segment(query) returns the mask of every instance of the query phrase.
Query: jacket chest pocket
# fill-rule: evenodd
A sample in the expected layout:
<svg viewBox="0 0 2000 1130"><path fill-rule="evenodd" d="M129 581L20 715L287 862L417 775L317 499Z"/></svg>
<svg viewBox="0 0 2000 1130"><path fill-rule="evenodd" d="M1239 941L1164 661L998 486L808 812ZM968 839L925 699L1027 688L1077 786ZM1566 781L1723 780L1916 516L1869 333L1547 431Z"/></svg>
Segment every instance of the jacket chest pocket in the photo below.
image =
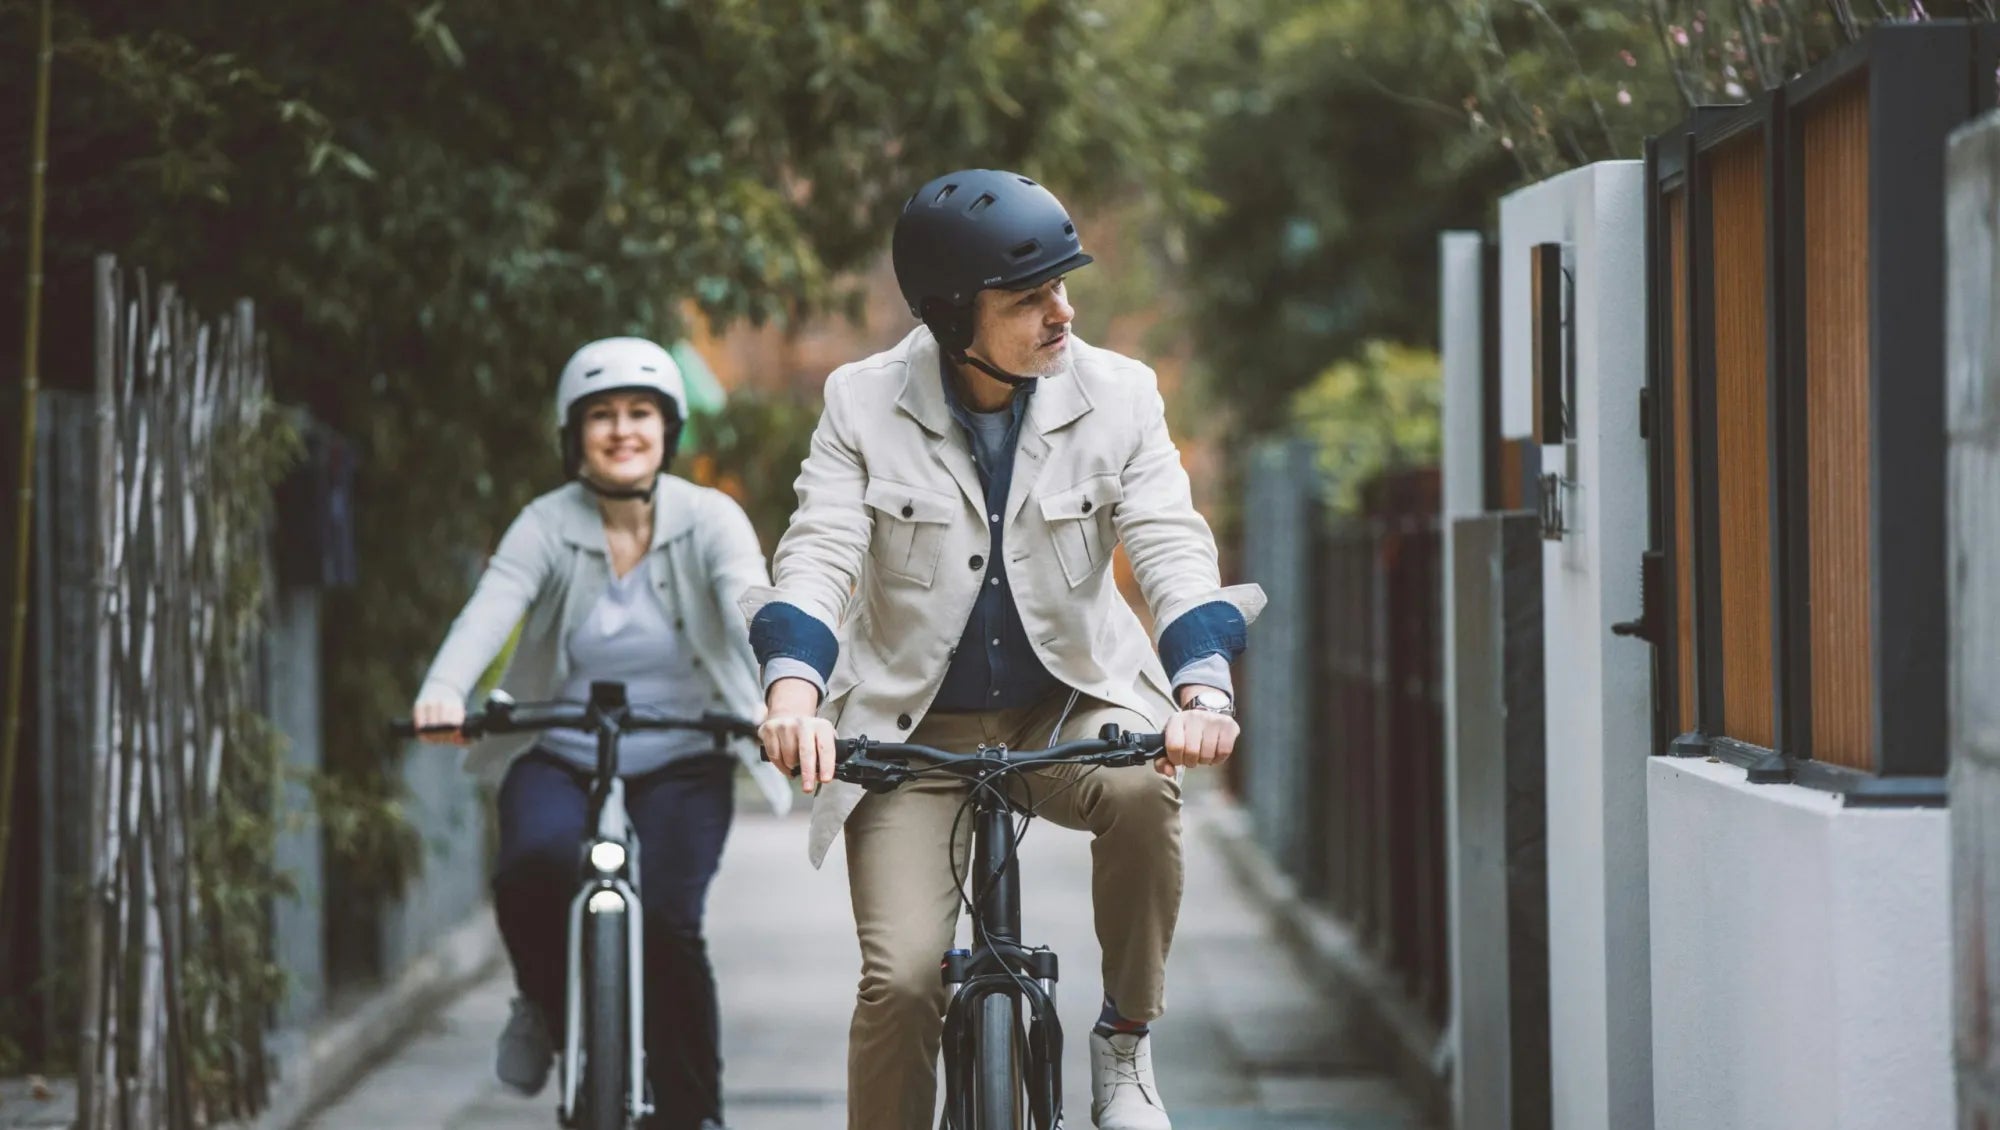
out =
<svg viewBox="0 0 2000 1130"><path fill-rule="evenodd" d="M934 580L949 523L959 509L956 496L882 479L871 479L865 489L864 502L874 513L870 554L876 566L889 574L929 588Z"/></svg>
<svg viewBox="0 0 2000 1130"><path fill-rule="evenodd" d="M1059 562L1069 584L1074 588L1103 568L1110 559L1115 544L1114 509L1123 497L1121 483L1115 475L1103 474L1090 477L1071 487L1040 500L1040 510L1049 530Z"/></svg>

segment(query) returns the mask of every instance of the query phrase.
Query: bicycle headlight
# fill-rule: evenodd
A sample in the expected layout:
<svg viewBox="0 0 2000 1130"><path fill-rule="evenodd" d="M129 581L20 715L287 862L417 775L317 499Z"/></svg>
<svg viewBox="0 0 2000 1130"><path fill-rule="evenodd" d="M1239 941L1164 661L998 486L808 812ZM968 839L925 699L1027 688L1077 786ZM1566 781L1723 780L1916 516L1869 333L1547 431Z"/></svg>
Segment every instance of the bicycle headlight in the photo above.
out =
<svg viewBox="0 0 2000 1130"><path fill-rule="evenodd" d="M589 860L594 869L604 874L615 874L622 870L627 860L627 853L623 844L610 841L600 841L592 844L589 850Z"/></svg>

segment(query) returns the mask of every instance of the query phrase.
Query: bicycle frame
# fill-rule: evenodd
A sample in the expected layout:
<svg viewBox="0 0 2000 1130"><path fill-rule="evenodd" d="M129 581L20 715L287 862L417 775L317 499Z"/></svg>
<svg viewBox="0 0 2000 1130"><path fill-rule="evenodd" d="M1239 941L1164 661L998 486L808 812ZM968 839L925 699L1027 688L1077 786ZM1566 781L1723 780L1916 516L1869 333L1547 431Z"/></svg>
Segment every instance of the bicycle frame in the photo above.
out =
<svg viewBox="0 0 2000 1130"><path fill-rule="evenodd" d="M941 974L953 991L945 1019L944 1039L947 1125L956 1130L968 1130L975 1125L972 1080L975 1032L987 999L996 995L1013 996L1028 1019L1025 1060L1018 1067L1028 1095L1028 1113L1035 1130L1059 1130L1062 1124L1061 1031L1054 1004L1059 962L1048 946L1026 947L1020 940L1021 883L1011 818L1015 806L995 790L975 786L973 886L977 905L972 950L947 953ZM990 751L1005 759L1005 747Z"/></svg>
<svg viewBox="0 0 2000 1130"><path fill-rule="evenodd" d="M573 702L520 705L499 691L490 697L486 708L447 728L468 737L572 727L596 734L597 758L589 809L590 834L580 846L578 890L568 907L566 950L565 1036L559 1059L558 1116L564 1126L576 1124L580 1088L587 1061L584 1007L590 989L583 950L587 924L618 915L625 942L627 1089L622 1114L635 1124L655 1113L646 1087L643 919L638 837L627 808L625 784L618 775L620 741L624 733L641 730L699 731L712 735L718 755L729 737L753 738L756 725L733 715L705 712L698 718L650 717L633 713L623 682L592 682L588 701L579 711ZM413 721L406 719L389 723L390 736L402 738L421 736ZM616 848L600 858L598 848Z"/></svg>
<svg viewBox="0 0 2000 1130"><path fill-rule="evenodd" d="M944 1123L948 1130L973 1130L981 1117L973 1084L982 1067L1005 1066L983 1063L975 1038L987 1002L996 996L1011 997L1027 1014L1026 1063L1018 1068L1017 1092L1024 1083L1033 1130L1061 1130L1063 1123L1061 1078L1062 1034L1054 1003L1058 958L1047 946L1027 947L1020 942L1021 884L1011 815L1017 808L996 780L1029 764L1064 762L1109 767L1141 765L1161 754L1164 740L1161 734L1122 733L1117 725L1105 725L1096 740L1082 739L1011 757L1003 744L965 755L921 745L873 742L864 736L836 742L837 777L873 792L892 791L919 775L908 763L917 758L944 767L971 783L974 818L974 948L946 952L940 976L951 993L944 1028L946 1102Z"/></svg>

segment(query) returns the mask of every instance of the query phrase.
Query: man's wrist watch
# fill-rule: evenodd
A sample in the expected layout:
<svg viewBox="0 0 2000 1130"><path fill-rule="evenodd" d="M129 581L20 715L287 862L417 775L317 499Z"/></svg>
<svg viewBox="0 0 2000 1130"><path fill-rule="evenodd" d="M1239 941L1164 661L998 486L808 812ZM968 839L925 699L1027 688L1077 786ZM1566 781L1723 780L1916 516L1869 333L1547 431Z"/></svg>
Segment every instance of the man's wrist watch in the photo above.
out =
<svg viewBox="0 0 2000 1130"><path fill-rule="evenodd" d="M1224 692L1213 689L1205 689L1190 696L1183 705L1182 710L1199 710L1234 717L1236 713L1233 698Z"/></svg>

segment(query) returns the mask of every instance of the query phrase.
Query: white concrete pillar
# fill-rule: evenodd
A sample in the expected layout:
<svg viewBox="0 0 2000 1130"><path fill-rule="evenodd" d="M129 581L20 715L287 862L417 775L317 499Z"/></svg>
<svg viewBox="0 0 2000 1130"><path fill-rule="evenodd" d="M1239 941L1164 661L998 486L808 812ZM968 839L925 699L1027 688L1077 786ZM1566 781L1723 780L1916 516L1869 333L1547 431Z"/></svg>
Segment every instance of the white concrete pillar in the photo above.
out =
<svg viewBox="0 0 2000 1130"><path fill-rule="evenodd" d="M1564 474L1563 506L1570 529L1544 546L1550 1010L1554 1126L1559 1130L1650 1130L1653 1124L1652 1044L1645 804L1651 659L1643 644L1611 635L1610 626L1639 612L1639 562L1646 543L1646 450L1639 434L1639 395L1645 376L1645 275L1643 168L1640 162L1605 162L1571 172L1507 196L1501 203L1501 303L1503 432L1527 434L1531 393L1530 250L1537 243L1560 242L1571 280L1575 375L1574 439L1542 448L1542 468Z"/></svg>

